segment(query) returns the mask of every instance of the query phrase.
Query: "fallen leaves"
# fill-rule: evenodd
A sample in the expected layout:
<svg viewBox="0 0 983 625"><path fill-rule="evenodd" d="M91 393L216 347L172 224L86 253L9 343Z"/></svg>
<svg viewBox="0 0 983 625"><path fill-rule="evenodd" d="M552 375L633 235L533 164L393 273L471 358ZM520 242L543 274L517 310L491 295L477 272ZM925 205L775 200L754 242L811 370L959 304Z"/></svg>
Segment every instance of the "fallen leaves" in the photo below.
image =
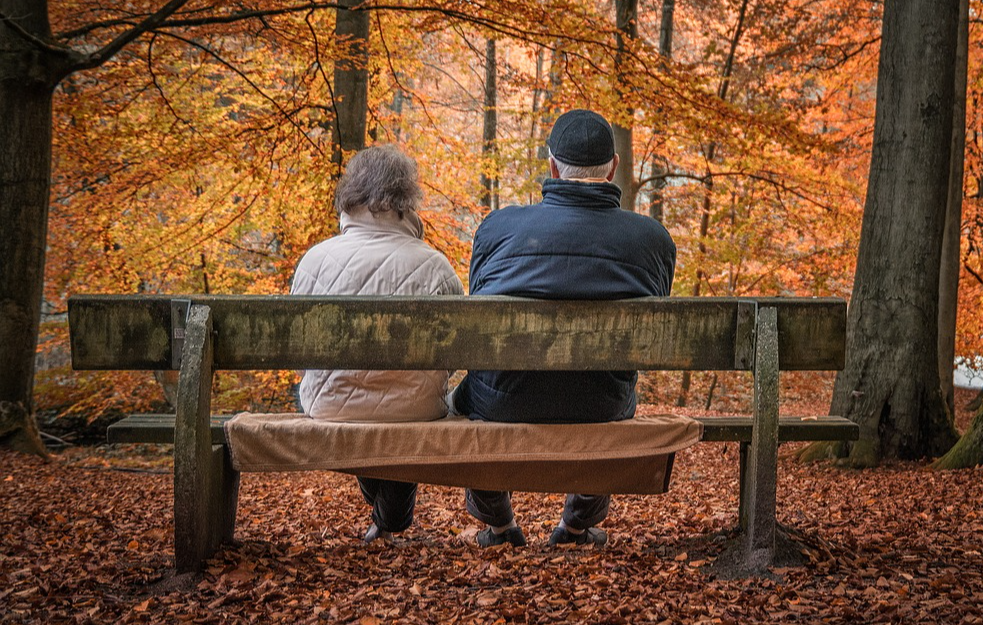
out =
<svg viewBox="0 0 983 625"><path fill-rule="evenodd" d="M530 547L481 550L471 545L477 526L464 511L460 490L421 486L417 518L398 547L364 546L359 541L370 518L352 477L328 473L244 474L235 544L219 552L201 576L173 576L171 476L114 472L89 461L75 462L69 454L51 464L0 451L6 477L0 484L0 623L343 623L348 625L404 623L639 623L729 625L749 623L934 623L983 624L983 524L983 469L926 474L917 464L900 464L862 472L782 461L779 495L779 519L802 535L808 566L777 569L782 579L720 580L705 572L721 545L696 539L736 524L738 453L735 445L704 444L676 455L676 477L700 473L701 480L676 479L668 495L657 497L617 496L604 527L619 540L604 551L548 548L545 543L562 507L563 495L515 494L515 509L530 541Z"/></svg>

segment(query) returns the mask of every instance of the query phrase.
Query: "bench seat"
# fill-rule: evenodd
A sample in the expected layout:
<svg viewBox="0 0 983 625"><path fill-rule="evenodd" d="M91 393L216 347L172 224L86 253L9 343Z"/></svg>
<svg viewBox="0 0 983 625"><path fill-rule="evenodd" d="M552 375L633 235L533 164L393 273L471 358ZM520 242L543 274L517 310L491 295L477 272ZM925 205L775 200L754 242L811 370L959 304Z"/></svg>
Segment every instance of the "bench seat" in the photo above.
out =
<svg viewBox="0 0 983 625"><path fill-rule="evenodd" d="M859 440L859 425L845 418L836 416L810 416L804 417L787 416L779 418L778 442ZM175 414L133 414L109 426L107 433L108 443L139 443L170 444L174 443ZM701 440L705 442L735 442L750 443L754 418L741 415L694 417L703 427ZM210 419L212 444L226 445L224 425L233 415L213 415Z"/></svg>

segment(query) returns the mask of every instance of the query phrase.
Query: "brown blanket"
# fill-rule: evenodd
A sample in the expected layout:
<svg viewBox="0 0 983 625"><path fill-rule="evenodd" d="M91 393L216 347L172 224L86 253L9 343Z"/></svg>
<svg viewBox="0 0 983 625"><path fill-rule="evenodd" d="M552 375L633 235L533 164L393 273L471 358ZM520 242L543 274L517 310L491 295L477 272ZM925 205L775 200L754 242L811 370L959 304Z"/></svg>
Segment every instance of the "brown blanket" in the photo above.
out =
<svg viewBox="0 0 983 625"><path fill-rule="evenodd" d="M624 493L653 494L666 491L674 452L700 441L702 425L688 417L672 415L650 415L613 423L581 424L509 424L471 421L463 417L449 417L436 421L404 423L344 423L319 420L300 414L263 414L241 413L224 425L235 469L242 471L333 470L362 476L492 490L515 490L539 492Z"/></svg>

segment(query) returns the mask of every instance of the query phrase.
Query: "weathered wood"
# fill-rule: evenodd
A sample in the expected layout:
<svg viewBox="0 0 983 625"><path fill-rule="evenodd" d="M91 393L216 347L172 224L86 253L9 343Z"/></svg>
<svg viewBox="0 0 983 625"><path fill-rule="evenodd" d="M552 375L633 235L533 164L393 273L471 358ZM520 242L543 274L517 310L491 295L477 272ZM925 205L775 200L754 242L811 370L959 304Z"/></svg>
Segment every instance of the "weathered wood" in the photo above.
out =
<svg viewBox="0 0 983 625"><path fill-rule="evenodd" d="M757 313L757 303L752 301L739 301L737 309L737 315L735 341L735 361L733 366L734 370L750 370L753 364L754 352L754 336Z"/></svg>
<svg viewBox="0 0 983 625"><path fill-rule="evenodd" d="M234 536L239 488L239 472L233 468L229 448L224 445L212 445L210 449L210 465L208 470L209 484L208 512L209 544L209 554L222 543L231 542Z"/></svg>
<svg viewBox="0 0 983 625"><path fill-rule="evenodd" d="M742 494L746 500L741 504L742 511L741 524L744 531L744 564L751 571L761 571L771 564L774 555L776 523L777 454L779 423L778 413L779 385L778 317L776 308L760 307L758 313L756 336L754 374L754 423L750 445L747 453L746 470L743 477Z"/></svg>
<svg viewBox="0 0 983 625"><path fill-rule="evenodd" d="M780 417L779 422L779 442L806 441L858 440L860 428L854 423L841 417L829 416L811 417ZM136 414L125 418L109 426L106 439L111 443L149 443L164 444L173 443L175 420L173 414ZM753 418L745 416L723 416L719 417L694 417L704 425L702 441L707 442L751 442ZM212 415L210 422L212 444L223 446L226 442L223 423L232 417ZM439 421L433 424L439 428Z"/></svg>
<svg viewBox="0 0 983 625"><path fill-rule="evenodd" d="M214 366L218 369L293 369L316 368L399 369L486 369L591 370L623 369L662 370L734 370L739 304L755 301L778 308L780 361L785 370L827 370L840 368L844 355L845 302L835 299L642 298L616 301L551 301L501 297L453 297L431 298L367 297L212 296L190 298L211 308L216 332ZM168 369L171 365L170 298L139 296L76 296L69 303L73 366L78 369Z"/></svg>
<svg viewBox="0 0 983 625"><path fill-rule="evenodd" d="M704 441L741 441L741 557L749 572L761 571L771 563L774 551L778 443L787 440L857 440L858 426L837 416L810 419L778 418L778 370L842 368L845 350L846 304L841 300L793 298L645 298L612 302L563 302L500 297L449 298L228 296L193 298L183 345L177 418L134 417L112 428L113 441L175 442L175 546L178 570L196 570L220 543L233 537L239 476L230 466L220 419L210 419L210 386L213 369L346 368L383 369L481 368L547 370L641 369L754 370L754 417L704 418ZM97 369L168 369L177 343L172 331L172 297L90 296L70 300L70 324L74 367Z"/></svg>
<svg viewBox="0 0 983 625"><path fill-rule="evenodd" d="M198 570L216 546L212 504L209 500L214 478L209 475L213 464L211 434L209 425L212 373L212 319L208 306L193 305L190 312L182 357L183 363L180 375L175 431L174 484L175 509L174 513L176 566L179 572Z"/></svg>

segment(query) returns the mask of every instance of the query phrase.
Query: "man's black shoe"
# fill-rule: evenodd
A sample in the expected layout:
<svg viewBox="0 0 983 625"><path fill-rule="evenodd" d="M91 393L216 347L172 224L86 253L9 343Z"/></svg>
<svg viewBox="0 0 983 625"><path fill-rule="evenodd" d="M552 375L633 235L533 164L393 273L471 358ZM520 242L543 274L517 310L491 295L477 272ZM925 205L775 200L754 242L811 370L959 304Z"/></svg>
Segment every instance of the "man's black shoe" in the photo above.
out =
<svg viewBox="0 0 983 625"><path fill-rule="evenodd" d="M485 548L508 543L514 546L519 547L526 546L527 542L520 527L509 528L500 534L495 534L492 529L489 527L478 533L476 537L477 543L480 547Z"/></svg>
<svg viewBox="0 0 983 625"><path fill-rule="evenodd" d="M608 538L606 532L597 528L590 528L580 534L573 533L562 527L556 527L549 538L548 545L553 546L561 544L592 545L598 548L602 548L606 545Z"/></svg>

